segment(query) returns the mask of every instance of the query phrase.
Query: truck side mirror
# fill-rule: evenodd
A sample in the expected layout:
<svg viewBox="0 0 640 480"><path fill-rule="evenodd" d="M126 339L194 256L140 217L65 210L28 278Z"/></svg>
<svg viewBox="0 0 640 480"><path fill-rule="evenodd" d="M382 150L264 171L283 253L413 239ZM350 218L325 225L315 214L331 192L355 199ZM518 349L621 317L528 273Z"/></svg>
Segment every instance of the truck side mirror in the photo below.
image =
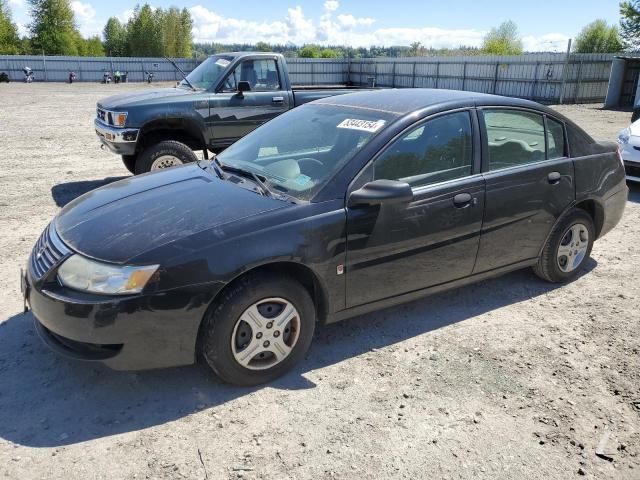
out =
<svg viewBox="0 0 640 480"><path fill-rule="evenodd" d="M249 82L247 81L239 81L238 83L237 90L239 95L238 96L242 98L244 92L248 92L251 91L251 86Z"/></svg>

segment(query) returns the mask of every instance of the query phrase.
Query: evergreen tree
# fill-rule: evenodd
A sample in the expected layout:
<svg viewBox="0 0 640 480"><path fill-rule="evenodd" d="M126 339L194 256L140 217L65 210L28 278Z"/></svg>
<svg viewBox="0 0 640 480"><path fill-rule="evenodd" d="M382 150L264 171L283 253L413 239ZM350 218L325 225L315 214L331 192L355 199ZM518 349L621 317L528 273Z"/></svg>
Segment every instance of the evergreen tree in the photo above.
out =
<svg viewBox="0 0 640 480"><path fill-rule="evenodd" d="M625 1L620 3L620 13L621 17L620 24L621 29L620 33L626 50L636 51L640 49L640 0L632 0L630 1Z"/></svg>

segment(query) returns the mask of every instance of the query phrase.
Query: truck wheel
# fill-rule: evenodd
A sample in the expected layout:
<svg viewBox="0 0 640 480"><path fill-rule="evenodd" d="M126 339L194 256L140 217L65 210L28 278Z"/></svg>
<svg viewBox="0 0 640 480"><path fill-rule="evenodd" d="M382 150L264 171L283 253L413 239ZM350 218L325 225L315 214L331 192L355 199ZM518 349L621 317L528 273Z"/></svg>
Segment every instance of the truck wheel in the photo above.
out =
<svg viewBox="0 0 640 480"><path fill-rule="evenodd" d="M251 274L241 279L226 292L218 303L211 307L204 318L201 333L201 351L207 363L222 380L236 385L250 386L268 382L283 375L304 357L312 340L316 319L314 304L307 290L294 279L280 275Z"/></svg>
<svg viewBox="0 0 640 480"><path fill-rule="evenodd" d="M581 209L573 209L554 228L545 245L537 265L534 266L534 271L541 279L554 283L561 283L574 279L578 274L589 258L595 238L595 230L593 220L587 212Z"/></svg>
<svg viewBox="0 0 640 480"><path fill-rule="evenodd" d="M124 165L129 172L135 174L135 167L136 161L138 157L137 155L122 155L122 160Z"/></svg>
<svg viewBox="0 0 640 480"><path fill-rule="evenodd" d="M195 153L186 145L177 141L171 140L166 140L150 146L145 149L139 156L135 166L135 173L139 174L192 162L197 160Z"/></svg>

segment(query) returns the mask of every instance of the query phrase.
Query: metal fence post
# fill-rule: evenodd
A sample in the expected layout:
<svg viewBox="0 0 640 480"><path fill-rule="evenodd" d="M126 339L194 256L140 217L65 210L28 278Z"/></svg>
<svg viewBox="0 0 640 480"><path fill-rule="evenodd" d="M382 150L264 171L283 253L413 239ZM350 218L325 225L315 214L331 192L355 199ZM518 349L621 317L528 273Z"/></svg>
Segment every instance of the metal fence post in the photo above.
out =
<svg viewBox="0 0 640 480"><path fill-rule="evenodd" d="M540 62L537 62L536 65L534 76L534 80L533 80L531 92L530 97L531 100L534 100L535 98L536 87L538 82L538 78L539 72Z"/></svg>
<svg viewBox="0 0 640 480"><path fill-rule="evenodd" d="M494 76L493 84L492 93L495 94L497 89L498 76L499 68L499 62L496 62Z"/></svg>
<svg viewBox="0 0 640 480"><path fill-rule="evenodd" d="M435 84L435 88L438 89L439 82L440 66L440 62L437 62L436 65L436 73Z"/></svg>
<svg viewBox="0 0 640 480"><path fill-rule="evenodd" d="M462 90L465 91L466 76L467 70L467 62L465 61L463 65L463 69L462 86Z"/></svg>
<svg viewBox="0 0 640 480"><path fill-rule="evenodd" d="M574 103L578 103L581 84L582 79L583 61L584 60L581 60L578 68L577 79L574 98Z"/></svg>
<svg viewBox="0 0 640 480"><path fill-rule="evenodd" d="M562 78L561 89L560 93L559 104L563 104L565 92L565 87L568 73L568 69L571 52L572 39L569 39L568 42L567 51L563 68L562 73Z"/></svg>
<svg viewBox="0 0 640 480"><path fill-rule="evenodd" d="M311 85L315 85L314 78L314 63L315 62L311 61Z"/></svg>
<svg viewBox="0 0 640 480"><path fill-rule="evenodd" d="M396 61L394 60L392 68L392 88L395 88L395 84L396 66Z"/></svg>
<svg viewBox="0 0 640 480"><path fill-rule="evenodd" d="M44 49L43 50L43 55L42 53L43 63L44 77L44 81L47 81L48 79L47 74L46 59Z"/></svg>
<svg viewBox="0 0 640 480"><path fill-rule="evenodd" d="M416 72L416 62L413 62L412 77L412 88L415 88Z"/></svg>

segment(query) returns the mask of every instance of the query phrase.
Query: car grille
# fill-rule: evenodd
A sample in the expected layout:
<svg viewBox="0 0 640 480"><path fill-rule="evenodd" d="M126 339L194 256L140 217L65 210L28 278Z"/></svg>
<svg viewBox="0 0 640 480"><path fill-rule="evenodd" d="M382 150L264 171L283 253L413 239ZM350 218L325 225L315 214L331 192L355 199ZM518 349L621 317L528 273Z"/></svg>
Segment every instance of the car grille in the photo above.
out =
<svg viewBox="0 0 640 480"><path fill-rule="evenodd" d="M64 244L58 236L52 223L50 223L39 238L31 253L30 264L32 274L35 279L38 280L45 276L50 270L59 264L72 253Z"/></svg>
<svg viewBox="0 0 640 480"><path fill-rule="evenodd" d="M628 162L625 162L625 167L626 175L628 176L639 177L640 179L640 165L638 164L632 164Z"/></svg>
<svg viewBox="0 0 640 480"><path fill-rule="evenodd" d="M104 123L109 125L113 125L113 120L112 113L107 111L100 108L97 108L97 118Z"/></svg>

